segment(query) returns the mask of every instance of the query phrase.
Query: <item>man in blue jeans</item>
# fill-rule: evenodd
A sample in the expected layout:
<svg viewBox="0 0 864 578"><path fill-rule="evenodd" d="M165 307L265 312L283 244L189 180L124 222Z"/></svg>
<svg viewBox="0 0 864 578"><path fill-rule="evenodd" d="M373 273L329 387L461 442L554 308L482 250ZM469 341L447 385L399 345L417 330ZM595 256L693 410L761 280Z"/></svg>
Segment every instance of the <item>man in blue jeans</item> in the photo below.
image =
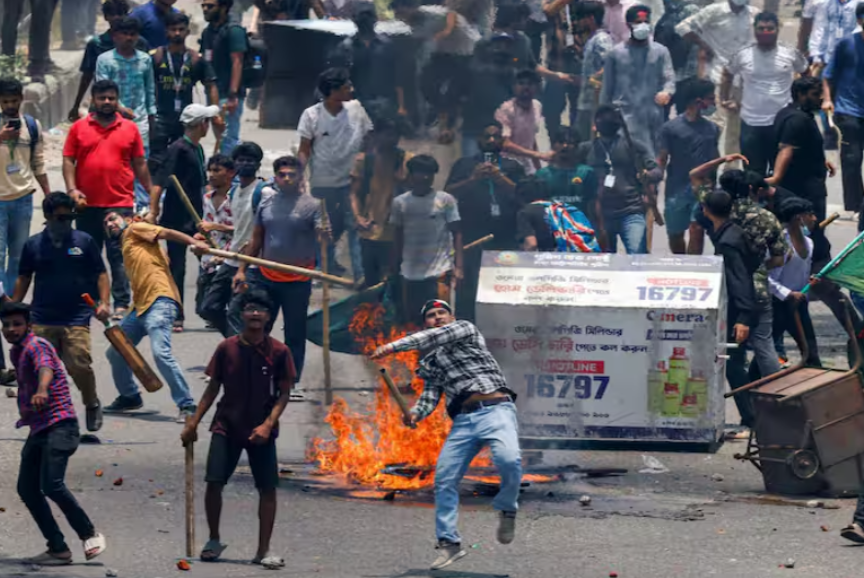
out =
<svg viewBox="0 0 864 578"><path fill-rule="evenodd" d="M257 211L251 239L244 251L246 255L314 270L318 239L323 233L320 201L300 190L302 178L302 165L296 157L287 156L278 158L273 165L276 194L264 191L261 203ZM306 342L306 319L311 291L311 281L308 277L285 273L265 267L249 270L247 264L241 262L234 278L235 289L239 291L246 289L265 291L273 304L266 330L269 334L281 308L284 325L284 342L292 352L298 383L304 366ZM242 299L236 298L231 302L229 314L233 319L232 327L242 327Z"/></svg>
<svg viewBox="0 0 864 578"><path fill-rule="evenodd" d="M458 486L469 464L483 447L488 446L500 477L500 490L493 501L493 507L500 512L497 540L504 545L514 540L518 497L522 474L515 401L516 394L508 388L500 367L487 348L483 337L472 323L454 318L450 304L438 299L426 302L420 312L426 329L378 348L371 357L378 358L395 352L417 350L425 352L417 373L426 382L423 392L405 420L407 426L414 427L437 407L443 392L446 398L448 415L453 419L452 428L438 458L435 481L436 533L440 552L430 569L437 570L450 565L466 555L457 526L459 501Z"/></svg>
<svg viewBox="0 0 864 578"><path fill-rule="evenodd" d="M105 218L104 226L108 235L121 240L124 265L128 274L133 296L133 311L122 320L121 327L133 344L137 345L147 334L150 338L152 351L157 368L169 387L173 399L180 411L177 423L185 423L186 418L194 414L196 408L183 372L171 349L171 337L174 322L180 312L181 302L167 262L167 258L160 245L160 241L182 243L197 249L207 249L207 244L179 232L131 219L116 212L109 212ZM113 403L103 409L105 413L122 413L143 408L143 403L131 369L119 353L112 346L107 353L114 382L119 394Z"/></svg>
<svg viewBox="0 0 864 578"><path fill-rule="evenodd" d="M246 88L242 86L242 78L244 54L248 49L247 33L243 27L229 21L229 13L233 5L233 0L205 0L201 4L205 19L209 24L202 33L200 41L201 53L204 60L211 65L215 74L220 106L226 111L225 130L221 143L220 153L230 156L240 139L240 122L243 112Z"/></svg>
<svg viewBox="0 0 864 578"><path fill-rule="evenodd" d="M581 144L577 150L577 164L585 164L592 167L597 175L599 200L604 228L597 232L597 237L603 251L615 253L619 236L628 254L643 254L647 252L646 241L646 200L644 196L645 183L655 185L662 179L663 173L647 147L638 141L633 141L632 151L627 141L620 133L622 127L620 112L610 105L600 105L595 114L595 125L599 134L598 138ZM638 160L645 170L638 177L634 160Z"/></svg>

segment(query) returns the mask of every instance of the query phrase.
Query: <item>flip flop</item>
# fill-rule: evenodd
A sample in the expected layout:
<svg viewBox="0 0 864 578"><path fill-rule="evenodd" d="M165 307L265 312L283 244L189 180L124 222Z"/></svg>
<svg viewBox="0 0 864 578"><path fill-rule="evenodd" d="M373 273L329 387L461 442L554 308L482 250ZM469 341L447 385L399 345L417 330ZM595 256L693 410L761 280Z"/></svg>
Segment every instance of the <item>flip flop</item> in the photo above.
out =
<svg viewBox="0 0 864 578"><path fill-rule="evenodd" d="M100 532L82 542L86 560L90 561L102 554L106 550L107 546L105 537Z"/></svg>
<svg viewBox="0 0 864 578"><path fill-rule="evenodd" d="M217 561L228 545L217 540L210 539L205 545L201 552L200 557L201 561L206 562L213 562Z"/></svg>
<svg viewBox="0 0 864 578"><path fill-rule="evenodd" d="M25 560L26 563L33 564L40 566L60 566L71 565L73 561L71 554L67 557L60 557L48 551L47 551Z"/></svg>
<svg viewBox="0 0 864 578"><path fill-rule="evenodd" d="M262 558L256 556L252 561L253 564L260 565L269 570L276 570L285 567L285 562L283 558L277 556L269 555Z"/></svg>
<svg viewBox="0 0 864 578"><path fill-rule="evenodd" d="M840 536L857 544L864 544L864 530L858 523L854 523L841 529Z"/></svg>

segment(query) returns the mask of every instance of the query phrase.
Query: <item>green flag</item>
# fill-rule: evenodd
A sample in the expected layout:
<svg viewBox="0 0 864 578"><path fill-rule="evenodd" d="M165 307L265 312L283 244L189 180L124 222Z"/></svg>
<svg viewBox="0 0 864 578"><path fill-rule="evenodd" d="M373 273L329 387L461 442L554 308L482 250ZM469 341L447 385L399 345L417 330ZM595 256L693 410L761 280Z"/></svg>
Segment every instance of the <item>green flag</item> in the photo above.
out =
<svg viewBox="0 0 864 578"><path fill-rule="evenodd" d="M864 294L864 232L862 232L819 272L815 277L829 280L851 291ZM806 293L810 287L809 283L801 292Z"/></svg>

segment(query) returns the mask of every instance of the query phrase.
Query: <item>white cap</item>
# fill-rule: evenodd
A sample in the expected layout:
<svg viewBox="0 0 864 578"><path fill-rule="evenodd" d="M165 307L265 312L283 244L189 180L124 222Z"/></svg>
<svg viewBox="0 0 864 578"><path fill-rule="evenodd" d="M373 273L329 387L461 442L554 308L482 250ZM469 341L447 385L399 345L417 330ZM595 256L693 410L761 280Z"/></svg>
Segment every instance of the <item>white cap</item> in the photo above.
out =
<svg viewBox="0 0 864 578"><path fill-rule="evenodd" d="M206 119L210 119L219 115L220 111L220 107L217 105L205 106L201 104L193 103L184 108L180 117L180 122L185 125L192 125L197 124Z"/></svg>

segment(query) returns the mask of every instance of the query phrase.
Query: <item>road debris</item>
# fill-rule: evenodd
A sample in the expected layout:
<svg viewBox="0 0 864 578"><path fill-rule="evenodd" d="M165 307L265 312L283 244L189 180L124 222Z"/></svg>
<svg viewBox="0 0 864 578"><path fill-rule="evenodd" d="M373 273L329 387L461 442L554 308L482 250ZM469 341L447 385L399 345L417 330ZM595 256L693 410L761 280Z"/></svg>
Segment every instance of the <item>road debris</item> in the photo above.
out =
<svg viewBox="0 0 864 578"><path fill-rule="evenodd" d="M16 398L17 396L17 390L16 390L12 388L7 388L6 391L6 397L12 398Z"/></svg>
<svg viewBox="0 0 864 578"><path fill-rule="evenodd" d="M103 470L96 470L95 472L95 476L98 477L103 477L104 473Z"/></svg>
<svg viewBox="0 0 864 578"><path fill-rule="evenodd" d="M110 568L106 568L105 573L106 578L115 578L118 576L118 572L115 570Z"/></svg>
<svg viewBox="0 0 864 578"><path fill-rule="evenodd" d="M715 482L720 482L724 481L725 477L721 474L717 473L713 474L712 473L711 480Z"/></svg>
<svg viewBox="0 0 864 578"><path fill-rule="evenodd" d="M814 509L825 508L825 502L824 502L820 500L810 500L806 502L806 506L811 509Z"/></svg>
<svg viewBox="0 0 864 578"><path fill-rule="evenodd" d="M188 571L191 569L191 565L189 561L185 559L181 559L176 563L178 570L184 571Z"/></svg>
<svg viewBox="0 0 864 578"><path fill-rule="evenodd" d="M783 565L783 567L789 569L793 569L795 566L796 562L793 558L789 558Z"/></svg>
<svg viewBox="0 0 864 578"><path fill-rule="evenodd" d="M584 507L590 505L592 500L591 496L586 495L582 495L578 500L580 504Z"/></svg>
<svg viewBox="0 0 864 578"><path fill-rule="evenodd" d="M113 485L118 487L123 485L123 479L121 476L113 481Z"/></svg>
<svg viewBox="0 0 864 578"><path fill-rule="evenodd" d="M830 530L830 529L828 526L824 525L821 526L820 527L821 531L825 532L829 532Z"/></svg>
<svg viewBox="0 0 864 578"><path fill-rule="evenodd" d="M665 465L656 458L655 457L642 454L642 458L645 468L639 470L639 473L652 474L659 474L666 473L670 471Z"/></svg>

